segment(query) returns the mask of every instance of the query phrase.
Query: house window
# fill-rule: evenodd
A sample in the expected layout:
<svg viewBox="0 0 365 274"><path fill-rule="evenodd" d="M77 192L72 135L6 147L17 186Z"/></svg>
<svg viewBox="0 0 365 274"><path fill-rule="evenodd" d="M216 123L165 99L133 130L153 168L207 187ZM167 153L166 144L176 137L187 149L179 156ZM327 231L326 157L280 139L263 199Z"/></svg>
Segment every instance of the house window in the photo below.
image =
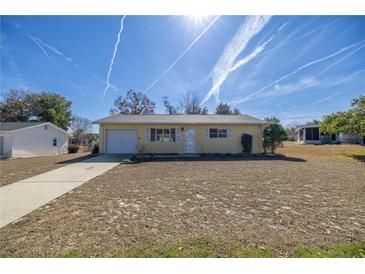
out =
<svg viewBox="0 0 365 274"><path fill-rule="evenodd" d="M174 128L151 128L150 131L150 141L153 142L176 142L176 129Z"/></svg>
<svg viewBox="0 0 365 274"><path fill-rule="evenodd" d="M53 146L57 146L57 138L53 138Z"/></svg>
<svg viewBox="0 0 365 274"><path fill-rule="evenodd" d="M209 129L209 138L227 138L228 136L227 134L228 130L226 129L210 128Z"/></svg>

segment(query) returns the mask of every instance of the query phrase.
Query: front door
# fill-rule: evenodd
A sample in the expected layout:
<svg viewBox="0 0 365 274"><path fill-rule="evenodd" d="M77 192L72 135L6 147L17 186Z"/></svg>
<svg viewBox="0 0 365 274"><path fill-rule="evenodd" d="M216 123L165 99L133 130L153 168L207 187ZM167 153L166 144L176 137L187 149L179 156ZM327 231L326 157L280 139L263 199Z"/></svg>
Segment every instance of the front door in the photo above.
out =
<svg viewBox="0 0 365 274"><path fill-rule="evenodd" d="M194 128L185 128L184 133L184 152L187 153L196 153L196 133Z"/></svg>

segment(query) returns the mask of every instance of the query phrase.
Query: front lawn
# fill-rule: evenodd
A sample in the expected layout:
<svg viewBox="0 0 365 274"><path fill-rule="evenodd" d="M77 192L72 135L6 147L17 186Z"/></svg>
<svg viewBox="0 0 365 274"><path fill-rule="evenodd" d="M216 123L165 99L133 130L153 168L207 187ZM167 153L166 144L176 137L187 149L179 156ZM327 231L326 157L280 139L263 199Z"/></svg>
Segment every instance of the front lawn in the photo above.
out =
<svg viewBox="0 0 365 274"><path fill-rule="evenodd" d="M365 167L363 162L343 155L344 150L341 146L331 147L326 157L310 153L314 146L284 147L291 158L212 159L200 160L161 161L157 160L138 164L120 165L17 221L0 229L0 244L1 256L12 257L24 256L37 257L92 257L96 256L113 257L364 257L365 229ZM362 150L362 146L353 146L353 152ZM323 151L327 146L319 146Z"/></svg>
<svg viewBox="0 0 365 274"><path fill-rule="evenodd" d="M33 157L24 158L8 159L0 160L0 186L1 186L31 177L69 164L89 157L89 153L76 153L74 154L68 154L47 156Z"/></svg>

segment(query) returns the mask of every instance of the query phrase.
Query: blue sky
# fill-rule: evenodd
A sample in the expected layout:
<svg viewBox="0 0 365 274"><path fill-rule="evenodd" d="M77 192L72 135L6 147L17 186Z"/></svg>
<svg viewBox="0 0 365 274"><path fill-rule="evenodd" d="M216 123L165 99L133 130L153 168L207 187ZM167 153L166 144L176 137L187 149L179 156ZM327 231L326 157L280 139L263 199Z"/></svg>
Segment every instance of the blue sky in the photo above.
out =
<svg viewBox="0 0 365 274"><path fill-rule="evenodd" d="M165 113L160 99L167 95L174 104L186 93L196 94L212 114L218 101L228 102L242 112L259 117L278 116L285 125L317 119L331 112L348 109L351 99L365 93L365 16L277 16L267 17L221 16L194 17L190 16L127 16L122 20L122 16L1 16L1 93L13 88L36 91L52 91L60 93L73 102L72 113L94 120L109 114L109 110L118 95L125 95L129 89L145 92L157 105L156 113ZM118 33L121 41L116 45ZM114 49L115 55L111 66Z"/></svg>

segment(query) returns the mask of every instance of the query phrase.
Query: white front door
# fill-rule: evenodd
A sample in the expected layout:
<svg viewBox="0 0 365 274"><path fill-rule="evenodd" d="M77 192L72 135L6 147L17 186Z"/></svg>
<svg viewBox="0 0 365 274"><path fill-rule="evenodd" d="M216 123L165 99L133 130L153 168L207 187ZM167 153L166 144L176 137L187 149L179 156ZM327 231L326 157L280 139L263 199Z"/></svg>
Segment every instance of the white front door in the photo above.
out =
<svg viewBox="0 0 365 274"><path fill-rule="evenodd" d="M184 133L184 152L187 153L196 153L196 133L194 128L185 128Z"/></svg>
<svg viewBox="0 0 365 274"><path fill-rule="evenodd" d="M106 130L106 152L109 154L120 154L137 153L137 130L131 129L110 129Z"/></svg>

